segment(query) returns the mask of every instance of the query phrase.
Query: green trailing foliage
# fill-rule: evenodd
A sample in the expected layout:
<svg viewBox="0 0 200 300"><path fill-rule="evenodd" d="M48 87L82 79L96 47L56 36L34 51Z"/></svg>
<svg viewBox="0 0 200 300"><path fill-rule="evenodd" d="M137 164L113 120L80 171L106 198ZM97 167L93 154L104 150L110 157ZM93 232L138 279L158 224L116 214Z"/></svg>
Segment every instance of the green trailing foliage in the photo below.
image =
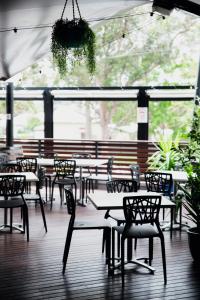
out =
<svg viewBox="0 0 200 300"><path fill-rule="evenodd" d="M174 140L173 141L172 136L171 136L167 138L160 137L158 144L155 144L157 150L148 160L149 167L147 168L150 170L174 170L179 161L179 155L177 151L179 143L179 136L178 134Z"/></svg>
<svg viewBox="0 0 200 300"><path fill-rule="evenodd" d="M61 18L55 22L52 33L52 37L51 50L53 55L53 59L55 64L58 68L61 78L65 77L67 72L69 68L77 63L84 61L86 62L88 70L90 74L94 74L95 70L95 34L89 26L87 22L81 18L74 19L70 20Z"/></svg>

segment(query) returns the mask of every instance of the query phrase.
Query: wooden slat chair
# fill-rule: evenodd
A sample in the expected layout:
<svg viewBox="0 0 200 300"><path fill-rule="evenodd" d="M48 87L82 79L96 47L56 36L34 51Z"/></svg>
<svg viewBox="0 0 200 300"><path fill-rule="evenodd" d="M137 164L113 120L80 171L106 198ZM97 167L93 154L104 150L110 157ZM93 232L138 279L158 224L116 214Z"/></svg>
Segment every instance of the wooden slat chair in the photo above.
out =
<svg viewBox="0 0 200 300"><path fill-rule="evenodd" d="M63 274L65 273L66 265L68 257L71 241L72 235L74 230L103 230L106 242L106 262L108 266L108 272L110 269L110 256L111 246L110 248L111 240L111 227L108 221L103 219L104 220L93 222L95 221L92 221L76 220L76 202L73 195L72 191L69 189L65 188L66 203L67 205L68 214L71 216L69 222L67 234L64 251L63 258Z"/></svg>
<svg viewBox="0 0 200 300"><path fill-rule="evenodd" d="M164 278L164 282L166 285L167 281L166 261L165 252L165 246L163 233L160 227L159 220L159 215L161 200L161 196L150 196L129 196L123 198L123 208L126 222L124 225L112 227L112 263L113 271L115 268L115 232L121 235L121 261L119 267L121 268L122 284L123 288L124 285L125 264L129 263L133 263L138 265L144 267L154 273L155 270L151 266L153 258L153 238L157 237L160 238L161 243L162 257ZM149 239L149 257L132 260L132 246L128 243L130 245L130 249L128 249L127 261L125 263L125 240L136 239L142 239L145 238ZM144 259L145 263L139 261Z"/></svg>

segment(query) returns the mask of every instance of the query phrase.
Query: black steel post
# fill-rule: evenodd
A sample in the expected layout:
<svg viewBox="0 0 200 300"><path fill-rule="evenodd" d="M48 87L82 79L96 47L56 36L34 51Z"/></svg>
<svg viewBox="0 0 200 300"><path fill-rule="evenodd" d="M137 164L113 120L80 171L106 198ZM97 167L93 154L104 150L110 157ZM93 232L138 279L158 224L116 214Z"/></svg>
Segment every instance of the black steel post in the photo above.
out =
<svg viewBox="0 0 200 300"><path fill-rule="evenodd" d="M13 146L13 82L12 84L11 82L7 84L6 89L6 147L10 147Z"/></svg>
<svg viewBox="0 0 200 300"><path fill-rule="evenodd" d="M54 97L48 89L47 89L43 91L44 109L44 138L53 138L53 103Z"/></svg>
<svg viewBox="0 0 200 300"><path fill-rule="evenodd" d="M138 128L137 137L138 140L148 140L149 118L149 101L150 97L149 96L146 92L145 89L141 88L138 93L137 98L138 102L137 115Z"/></svg>

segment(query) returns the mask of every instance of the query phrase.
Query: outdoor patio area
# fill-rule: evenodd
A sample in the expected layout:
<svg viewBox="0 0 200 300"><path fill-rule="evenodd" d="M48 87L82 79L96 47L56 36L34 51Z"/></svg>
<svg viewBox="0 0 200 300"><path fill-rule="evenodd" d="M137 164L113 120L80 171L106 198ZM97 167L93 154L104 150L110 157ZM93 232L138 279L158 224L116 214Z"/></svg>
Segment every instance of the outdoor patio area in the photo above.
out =
<svg viewBox="0 0 200 300"><path fill-rule="evenodd" d="M46 216L47 220L48 232L44 231L40 210L38 206L35 210L35 205L29 205L30 223L30 239L29 244L26 240L26 236L17 232L9 233L0 233L0 288L2 300L29 299L130 299L191 299L200 300L200 270L198 266L193 264L188 247L187 234L185 230L180 231L174 231L171 240L169 231L164 232L166 247L167 271L168 282L166 286L164 285L163 278L160 244L159 240L155 239L154 248L154 255L153 266L157 269L154 275L140 268L126 272L125 279L125 286L123 291L121 284L121 276L118 274L108 276L104 256L101 252L102 238L102 231L98 230L89 231L77 231L73 233L71 246L65 275L62 275L62 259L69 218L67 211L66 205L60 206L60 202L57 196L51 211L48 203L45 207ZM91 203L88 203L87 207L77 207L77 217L85 219L91 219L96 220L104 217L104 211L97 211ZM147 241L138 241L137 251L137 255L142 256L147 253L148 249ZM3 210L1 216L1 223L3 219Z"/></svg>

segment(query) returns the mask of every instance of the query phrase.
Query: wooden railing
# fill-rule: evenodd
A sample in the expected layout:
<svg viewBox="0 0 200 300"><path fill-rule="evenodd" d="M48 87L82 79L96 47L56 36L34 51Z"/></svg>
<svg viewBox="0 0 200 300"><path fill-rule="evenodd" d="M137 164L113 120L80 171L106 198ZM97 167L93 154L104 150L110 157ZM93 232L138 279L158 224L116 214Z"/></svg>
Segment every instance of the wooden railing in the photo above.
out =
<svg viewBox="0 0 200 300"><path fill-rule="evenodd" d="M60 158L71 158L73 153L83 152L87 152L91 153L92 157L95 158L105 159L112 156L114 158L113 173L114 176L118 176L129 175L130 173L129 165L135 163L139 164L142 172L143 172L148 168L147 162L148 158L156 151L156 147L152 142L146 141L106 141L84 140L71 140L49 139L14 139L14 145L22 147L24 156L36 156L49 157L55 155ZM99 173L106 173L106 167L105 165L98 169ZM2 145L5 141L1 140Z"/></svg>

